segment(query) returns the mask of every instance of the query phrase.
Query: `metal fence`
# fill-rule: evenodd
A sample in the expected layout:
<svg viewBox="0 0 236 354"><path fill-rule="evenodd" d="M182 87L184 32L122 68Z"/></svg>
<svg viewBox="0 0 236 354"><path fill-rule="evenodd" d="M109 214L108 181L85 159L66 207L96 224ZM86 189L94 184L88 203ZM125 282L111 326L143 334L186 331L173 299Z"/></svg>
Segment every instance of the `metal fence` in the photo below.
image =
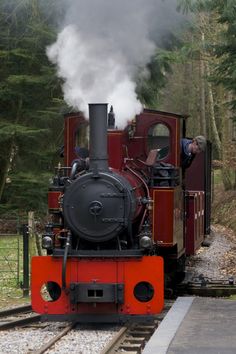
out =
<svg viewBox="0 0 236 354"><path fill-rule="evenodd" d="M0 219L0 279L1 287L12 286L19 287L21 283L22 279L23 267L22 257L23 253L23 241L22 234L20 231L20 225L18 216L13 218Z"/></svg>
<svg viewBox="0 0 236 354"><path fill-rule="evenodd" d="M26 218L15 216L11 218L0 218L0 292L7 292L7 290L15 288L17 292L20 287L23 292L23 296L29 296L30 270L30 258L36 254L41 255L40 236L36 229L36 224L33 212L29 212Z"/></svg>

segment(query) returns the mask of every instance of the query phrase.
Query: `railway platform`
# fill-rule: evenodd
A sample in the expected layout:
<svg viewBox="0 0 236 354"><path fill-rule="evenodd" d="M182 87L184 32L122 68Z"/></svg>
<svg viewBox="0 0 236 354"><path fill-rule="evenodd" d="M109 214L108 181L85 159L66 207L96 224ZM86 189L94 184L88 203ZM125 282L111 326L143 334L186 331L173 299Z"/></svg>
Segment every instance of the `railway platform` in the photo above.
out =
<svg viewBox="0 0 236 354"><path fill-rule="evenodd" d="M236 354L236 301L227 299L203 297L179 297L167 314L164 319L147 344L142 354L219 354Z"/></svg>

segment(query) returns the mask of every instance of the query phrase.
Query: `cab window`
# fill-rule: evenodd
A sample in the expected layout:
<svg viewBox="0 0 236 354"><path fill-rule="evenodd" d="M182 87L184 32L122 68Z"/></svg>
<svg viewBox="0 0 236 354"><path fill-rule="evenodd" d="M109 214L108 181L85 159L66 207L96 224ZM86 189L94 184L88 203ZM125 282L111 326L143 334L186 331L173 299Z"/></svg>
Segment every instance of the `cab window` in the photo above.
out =
<svg viewBox="0 0 236 354"><path fill-rule="evenodd" d="M164 159L169 153L170 147L170 133L169 129L166 125L161 123L157 123L149 128L148 132L147 141L148 152L153 149L157 149L158 151L157 159L160 160Z"/></svg>
<svg viewBox="0 0 236 354"><path fill-rule="evenodd" d="M75 142L76 146L82 147L89 148L89 128L88 123L83 123L82 125L81 123L76 133L76 137Z"/></svg>

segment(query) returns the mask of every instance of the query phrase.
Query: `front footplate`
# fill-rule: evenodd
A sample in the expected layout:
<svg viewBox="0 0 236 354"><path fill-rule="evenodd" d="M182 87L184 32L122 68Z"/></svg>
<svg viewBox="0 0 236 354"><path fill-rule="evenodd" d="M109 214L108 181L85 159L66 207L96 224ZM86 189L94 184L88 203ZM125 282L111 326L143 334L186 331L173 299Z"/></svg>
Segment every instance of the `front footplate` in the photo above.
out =
<svg viewBox="0 0 236 354"><path fill-rule="evenodd" d="M161 312L164 304L164 270L162 257L154 256L133 257L128 259L124 258L108 258L104 259L98 258L68 258L66 270L66 287L62 286L62 278L63 258L50 256L38 256L32 258L31 295L32 303L32 307L34 311L44 315L71 315L75 317L92 316L104 315L114 317L140 315L149 316L157 314ZM46 291L51 295L51 300L44 296Z"/></svg>

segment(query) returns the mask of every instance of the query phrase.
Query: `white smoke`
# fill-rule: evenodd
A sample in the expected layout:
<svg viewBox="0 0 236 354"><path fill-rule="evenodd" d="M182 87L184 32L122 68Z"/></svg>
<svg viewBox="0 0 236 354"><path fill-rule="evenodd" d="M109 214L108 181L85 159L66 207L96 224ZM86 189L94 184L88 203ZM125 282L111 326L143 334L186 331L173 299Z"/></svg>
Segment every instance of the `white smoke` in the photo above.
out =
<svg viewBox="0 0 236 354"><path fill-rule="evenodd" d="M58 66L58 76L64 80L63 88L65 101L71 106L88 114L88 103L107 103L113 105L116 116L116 123L120 128L124 126L127 120L133 117L142 110L142 104L138 101L135 91L135 76L148 62L155 52L156 44L156 38L169 29L170 24L177 15L175 10L176 0L93 0L66 0L66 14L64 27L59 34L56 42L51 46L47 48L47 53L50 60Z"/></svg>

